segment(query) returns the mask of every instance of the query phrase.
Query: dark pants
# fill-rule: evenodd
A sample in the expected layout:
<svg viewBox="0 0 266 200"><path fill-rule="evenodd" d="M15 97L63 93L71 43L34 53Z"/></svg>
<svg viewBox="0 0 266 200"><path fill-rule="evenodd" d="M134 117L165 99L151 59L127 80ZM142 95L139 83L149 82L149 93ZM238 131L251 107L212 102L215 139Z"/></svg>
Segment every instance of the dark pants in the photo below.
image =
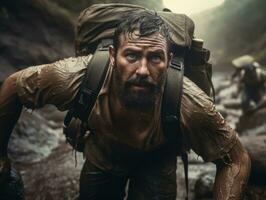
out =
<svg viewBox="0 0 266 200"><path fill-rule="evenodd" d="M80 194L79 199L82 200L123 200L125 196L126 190L127 181L129 181L127 193L127 200L176 200L176 191L177 187L176 182L176 156L172 155L165 155L163 156L157 156L149 157L145 159L138 163L134 169L130 170L129 175L125 176L121 176L115 175L111 173L102 171L87 160L86 161L83 167L80 178Z"/></svg>

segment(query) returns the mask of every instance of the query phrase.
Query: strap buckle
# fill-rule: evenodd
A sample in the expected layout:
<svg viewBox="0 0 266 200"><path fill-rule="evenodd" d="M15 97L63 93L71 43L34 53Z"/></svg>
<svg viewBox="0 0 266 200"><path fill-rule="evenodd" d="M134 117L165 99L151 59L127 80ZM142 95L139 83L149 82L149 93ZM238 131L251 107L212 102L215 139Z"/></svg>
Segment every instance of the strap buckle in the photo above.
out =
<svg viewBox="0 0 266 200"><path fill-rule="evenodd" d="M173 58L170 64L170 67L178 70L181 70L183 65L182 66L182 62L180 60Z"/></svg>

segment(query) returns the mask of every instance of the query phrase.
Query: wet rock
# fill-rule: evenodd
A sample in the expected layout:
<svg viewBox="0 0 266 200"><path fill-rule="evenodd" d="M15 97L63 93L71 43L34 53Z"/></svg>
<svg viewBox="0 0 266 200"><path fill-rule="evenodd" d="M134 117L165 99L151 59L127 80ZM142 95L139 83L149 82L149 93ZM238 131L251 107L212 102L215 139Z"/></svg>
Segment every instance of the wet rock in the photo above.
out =
<svg viewBox="0 0 266 200"><path fill-rule="evenodd" d="M255 185L259 185L266 186L266 136L251 136L249 137L243 137L242 136L241 141L250 154L251 160L251 167L250 184Z"/></svg>
<svg viewBox="0 0 266 200"><path fill-rule="evenodd" d="M62 136L62 126L63 114L55 110L55 108L48 107L42 110L32 111L23 111L19 121L14 131L11 136L9 144L9 154L12 160L16 162L22 162L26 163L39 161L43 159L49 155L53 149L55 149L64 138ZM58 120L54 122L52 117L47 118L45 115L52 115Z"/></svg>
<svg viewBox="0 0 266 200"><path fill-rule="evenodd" d="M198 199L194 197L195 189L195 184L196 182L203 173L215 172L215 165L212 163L204 163L200 157L193 153L189 156L189 168L188 172L189 180L189 199ZM177 196L176 200L183 200L186 195L185 179L184 174L184 170L183 165L181 159L178 160L177 177Z"/></svg>
<svg viewBox="0 0 266 200"><path fill-rule="evenodd" d="M221 101L230 100L228 99L233 99L235 98L235 94L237 90L237 89L236 85L232 84L229 84L228 87L222 87L224 88L218 91L216 91L216 94L217 98L221 100Z"/></svg>
<svg viewBox="0 0 266 200"><path fill-rule="evenodd" d="M266 187L261 187L252 186L248 187L248 188L246 192L246 195L244 200L265 200L266 198Z"/></svg>
<svg viewBox="0 0 266 200"><path fill-rule="evenodd" d="M264 108L254 113L242 115L239 120L239 122L237 125L237 131L241 133L244 135L249 136L266 135L266 108Z"/></svg>
<svg viewBox="0 0 266 200"><path fill-rule="evenodd" d="M195 184L195 190L194 188L195 194L195 199L212 199L213 195L212 189L213 191L213 186L215 178L215 171L211 171L213 172L206 172L201 174Z"/></svg>
<svg viewBox="0 0 266 200"><path fill-rule="evenodd" d="M27 200L48 200L62 200L60 199L68 200L72 200L76 198L78 194L79 178L84 159L81 153L77 153L76 157L77 161L77 166L75 160L75 154L70 146L66 143L62 143L58 148L54 149L50 155L46 158L39 162L26 165L19 165L20 170L23 171L22 175L25 187L25 194Z"/></svg>
<svg viewBox="0 0 266 200"><path fill-rule="evenodd" d="M217 79L213 82L216 83L215 86L215 90L217 94L221 93L219 92L230 87L231 85L231 81L227 79L222 76L219 76L218 81Z"/></svg>
<svg viewBox="0 0 266 200"><path fill-rule="evenodd" d="M228 109L241 109L241 103L240 99L226 99L228 100L224 100L223 103L224 107Z"/></svg>

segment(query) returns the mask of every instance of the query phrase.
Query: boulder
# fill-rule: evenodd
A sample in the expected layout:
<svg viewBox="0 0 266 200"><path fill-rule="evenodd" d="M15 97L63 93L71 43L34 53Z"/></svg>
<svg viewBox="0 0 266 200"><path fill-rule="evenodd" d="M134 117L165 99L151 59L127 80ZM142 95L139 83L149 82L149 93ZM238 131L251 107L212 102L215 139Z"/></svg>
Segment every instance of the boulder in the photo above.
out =
<svg viewBox="0 0 266 200"><path fill-rule="evenodd" d="M261 185L266 186L266 136L258 136L254 137L250 136L252 137L242 137L241 140L243 144L248 151L250 155L252 164L252 166L250 178L250 184L255 185Z"/></svg>

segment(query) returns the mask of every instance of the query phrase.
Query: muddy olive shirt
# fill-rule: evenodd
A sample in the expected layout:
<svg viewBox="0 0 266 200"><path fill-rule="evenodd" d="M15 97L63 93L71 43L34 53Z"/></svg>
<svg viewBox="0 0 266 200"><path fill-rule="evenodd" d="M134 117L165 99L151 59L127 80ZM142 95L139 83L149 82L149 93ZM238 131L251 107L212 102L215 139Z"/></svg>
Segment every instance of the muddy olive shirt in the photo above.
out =
<svg viewBox="0 0 266 200"><path fill-rule="evenodd" d="M154 118L151 121L149 126L144 131L143 138L139 141L131 135L116 129L112 121L109 104L109 85L112 74L111 66L92 112L88 120L88 124L92 132L86 140L85 151L84 151L86 158L100 168L106 170L112 170L117 173L124 173L139 155L151 152L158 147L166 143L166 139L163 133L162 128L160 110L160 105L155 108ZM216 110L210 98L191 81L185 77L183 83L183 92L181 106L181 128L184 134L184 141L188 149L192 149L206 161L212 161L221 158L227 154L236 142L237 136L234 130L231 129L220 114ZM90 62L91 56L84 56L86 57L70 58L66 59L50 64L30 67L20 72L16 85L18 94L22 102L26 107L34 109L39 108L47 104L53 104L60 110L66 110L70 108L77 93L86 71L86 66Z"/></svg>

